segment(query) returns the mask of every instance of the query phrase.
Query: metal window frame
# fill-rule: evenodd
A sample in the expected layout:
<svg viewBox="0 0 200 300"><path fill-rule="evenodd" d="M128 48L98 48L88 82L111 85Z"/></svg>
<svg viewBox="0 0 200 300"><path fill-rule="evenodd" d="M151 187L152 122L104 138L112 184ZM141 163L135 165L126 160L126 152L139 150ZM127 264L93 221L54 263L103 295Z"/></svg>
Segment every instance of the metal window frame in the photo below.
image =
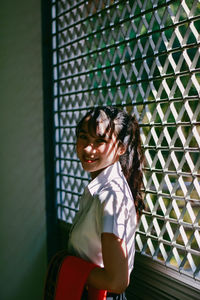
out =
<svg viewBox="0 0 200 300"><path fill-rule="evenodd" d="M151 56L147 54L148 50L145 47L145 43L142 47L147 51L138 57L129 60L121 59L119 64L114 63L107 66L95 67L90 70L85 69L81 70L77 73L58 78L61 66L70 62L74 63L78 59L83 61L88 55L93 56L93 63L95 55L111 51L115 47L120 47L128 43L140 41L140 37L148 39L152 34L164 34L166 30L178 30L183 26L189 26L199 20L199 16L190 16L188 19L179 21L175 20L174 24L154 30L148 31L143 35L119 41L113 44L104 47L91 50L87 53L80 53L77 57L68 59L60 63L58 55L62 55L61 51L68 47L72 46L74 42L79 43L86 39L90 39L93 33L86 34L75 40L69 41L59 46L60 36L67 30L72 29L74 25L70 24L59 31L57 20L63 17L86 2L82 1L73 5L69 2L69 6L63 13L53 16L51 20L53 27L52 39L54 40L51 66L52 76L51 81L54 88L51 96L52 102L57 99L52 111L52 103L50 109L54 116L54 127L51 131L54 135L58 128L58 138L55 142L55 152L53 153L55 161L54 169L54 191L56 199L60 198L56 205L62 209L71 210L74 214L77 209L77 205L73 203L73 198L80 195L81 191L68 191L62 187L63 166L62 165L63 161L77 163L78 159L69 157L64 158L61 150L62 146L70 147L74 143L71 141L62 141L61 135L63 130L74 131L75 125L64 124L60 117L65 114L73 114L74 111L81 114L93 106L95 102L96 95L98 95L100 100L103 101L106 93L110 93L110 97L114 102L115 98L112 92L112 88L116 89L117 96L122 99L122 104L118 102L114 104L125 107L133 106L137 113L137 108L143 105L147 111L149 105L155 104L156 107L167 104L174 105L182 101L185 107L191 101L199 101L199 95L181 96L173 98L174 94L169 92L163 99L160 95L153 100L148 100L147 94L144 94L145 101L138 100L136 95L131 103L125 103L120 89L126 87L130 91L135 83L139 86L150 83L153 88L155 81L162 81L165 85L166 89L161 90L160 94L164 91L166 94L167 86L167 80L173 77L175 81L180 82L184 76L194 76L199 73L199 69L195 69L191 66L186 70L169 73L165 72L160 76L154 77L150 71L150 76L146 78L141 76L143 70L139 69L137 80L126 80L125 82L117 81L113 86L111 82L105 85L104 81L99 80L100 86L84 87L81 81L77 83L77 90L70 90L69 85L65 85L67 81L73 82L72 86L76 85L76 79L80 77L94 76L98 72L106 73L120 65L123 72L128 64L135 64L142 61L145 62L143 68L149 68L147 61ZM199 125L199 121L190 120L190 122L178 121L154 123L155 122L150 120L145 123L141 123L141 129L149 127L150 131L155 129L154 136L157 140L156 129L160 127L164 128L166 134L169 134L168 127L174 127L181 128L181 126L195 126ZM151 9L146 10L142 9L137 15L132 15L128 18L119 18L117 26L121 26L128 20L133 21L139 18L143 18L147 14L154 13L158 10L176 2L175 0L163 1L160 5L157 0ZM64 98L76 97L82 99L83 95L87 95L91 98L90 105L88 104L79 108L65 107L62 104ZM158 60L167 54L172 58L181 51L177 48L169 47L169 50L163 52L155 51L154 58ZM144 216L151 216L158 219L175 223L185 225L185 223L180 221L175 221L165 216L161 216L154 213L144 212ZM186 153L199 151L199 147L194 148L190 147L179 147L175 146L170 148L170 151L185 151ZM164 151L169 148L161 145L154 147L144 143L144 149L147 151L153 150L160 151ZM80 176L70 174L66 175L73 180L82 180L87 182L89 179L83 172ZM109 26L105 26L96 31L96 35L100 34L109 29L114 29L116 25L113 21ZM199 41L195 45L186 43L182 45L181 50L183 52L195 47L199 48ZM137 234L144 235L153 240L155 236L151 234L148 227L146 232L139 229ZM61 199L66 192L71 195L72 199L68 201L70 205L65 205ZM111 0L110 2L110 8L117 8L123 1L116 1L111 4ZM144 171L163 173L155 168L146 167ZM155 191L157 195L171 199L171 193L168 195ZM177 174L177 170L173 171L165 170L165 174L170 175ZM185 246L178 245L173 242L177 249L182 249L187 250ZM102 9L96 9L95 16L102 14ZM52 4L58 6L55 8L59 11L58 4L59 1L53 0ZM188 176L187 172L180 171L179 176ZM93 18L94 14L90 14L84 19L87 20ZM73 24L80 25L83 20L78 20ZM59 172L56 172L56 161L59 165ZM55 180L59 181L59 187L55 186ZM192 225L198 231L200 225ZM146 189L146 193L155 193L151 190ZM177 65L172 62L170 66L176 68ZM198 254L188 248L189 253ZM173 196L173 199L181 200L179 197ZM174 272L167 267L168 273ZM105 91L102 96L97 93ZM55 210L55 202L51 202L54 203L53 210ZM105 6L104 11L109 8ZM200 271L198 267L196 274ZM159 160L162 160L162 153ZM149 255L154 259L153 254ZM155 68L159 66L155 63ZM143 5L148 2L144 1ZM185 274L181 274L182 278ZM58 150L56 153L56 146Z"/></svg>

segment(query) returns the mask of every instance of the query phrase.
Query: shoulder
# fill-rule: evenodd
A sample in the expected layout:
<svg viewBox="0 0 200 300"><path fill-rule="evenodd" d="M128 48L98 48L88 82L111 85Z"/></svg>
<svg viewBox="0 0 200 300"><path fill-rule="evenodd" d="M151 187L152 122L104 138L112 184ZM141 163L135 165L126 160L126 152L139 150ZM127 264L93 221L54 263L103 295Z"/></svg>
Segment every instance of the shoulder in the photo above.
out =
<svg viewBox="0 0 200 300"><path fill-rule="evenodd" d="M110 205L113 203L120 206L123 204L123 205L130 206L134 205L134 201L129 187L127 182L124 177L119 176L106 183L99 192L97 196L102 205L106 205L109 201Z"/></svg>

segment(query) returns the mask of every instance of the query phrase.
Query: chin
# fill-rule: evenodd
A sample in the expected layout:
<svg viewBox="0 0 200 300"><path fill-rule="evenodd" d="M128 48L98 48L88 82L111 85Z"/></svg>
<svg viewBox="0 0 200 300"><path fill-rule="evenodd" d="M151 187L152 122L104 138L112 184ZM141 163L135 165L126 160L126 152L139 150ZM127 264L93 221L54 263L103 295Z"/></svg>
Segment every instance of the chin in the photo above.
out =
<svg viewBox="0 0 200 300"><path fill-rule="evenodd" d="M84 164L83 162L82 166L85 171L89 172L93 172L97 171L97 170L87 163L88 164Z"/></svg>

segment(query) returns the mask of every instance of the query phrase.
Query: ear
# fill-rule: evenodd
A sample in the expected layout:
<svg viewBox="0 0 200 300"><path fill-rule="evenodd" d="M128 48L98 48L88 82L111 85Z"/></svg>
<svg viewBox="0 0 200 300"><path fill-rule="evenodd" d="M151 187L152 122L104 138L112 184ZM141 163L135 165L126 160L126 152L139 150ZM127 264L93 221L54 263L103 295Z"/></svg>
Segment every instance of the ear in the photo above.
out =
<svg viewBox="0 0 200 300"><path fill-rule="evenodd" d="M127 147L126 149L126 146L121 143L120 142L118 149L118 154L119 156L123 155L126 151Z"/></svg>

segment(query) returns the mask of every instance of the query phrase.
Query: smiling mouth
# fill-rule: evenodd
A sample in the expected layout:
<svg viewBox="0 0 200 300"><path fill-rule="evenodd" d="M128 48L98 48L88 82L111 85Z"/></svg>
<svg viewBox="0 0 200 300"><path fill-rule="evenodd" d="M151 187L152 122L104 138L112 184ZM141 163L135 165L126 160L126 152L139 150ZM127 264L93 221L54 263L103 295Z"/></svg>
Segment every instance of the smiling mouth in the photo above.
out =
<svg viewBox="0 0 200 300"><path fill-rule="evenodd" d="M84 158L84 162L89 163L93 163L97 161L97 159L92 159Z"/></svg>

